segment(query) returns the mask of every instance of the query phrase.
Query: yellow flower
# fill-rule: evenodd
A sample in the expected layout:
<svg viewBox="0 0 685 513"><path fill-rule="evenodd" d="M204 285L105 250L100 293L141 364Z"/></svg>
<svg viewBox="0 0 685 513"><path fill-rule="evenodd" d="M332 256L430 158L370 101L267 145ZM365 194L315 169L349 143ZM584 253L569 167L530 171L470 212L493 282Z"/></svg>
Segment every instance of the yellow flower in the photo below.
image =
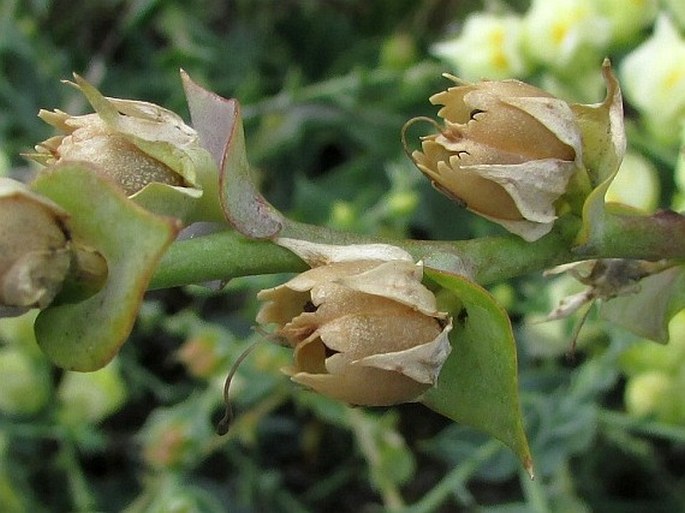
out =
<svg viewBox="0 0 685 513"><path fill-rule="evenodd" d="M257 321L263 324L276 324L276 336L294 349L294 365L285 371L293 380L327 396L352 404L373 406L394 404L414 400L436 383L438 374L451 349L447 336L452 326L446 314L437 311L435 296L421 283L422 266L413 262L409 254L396 247L384 245L330 246L280 238L278 243L294 251L314 267L280 286L259 292L258 298L265 302L258 314Z"/></svg>
<svg viewBox="0 0 685 513"><path fill-rule="evenodd" d="M521 45L522 19L514 15L500 15L488 13L478 12L467 16L464 21L463 28L458 36L435 45L431 48L431 52L448 64L459 71L460 76L477 80L483 77L491 79L497 79L523 75L527 73L529 67L522 54Z"/></svg>
<svg viewBox="0 0 685 513"><path fill-rule="evenodd" d="M685 124L685 70L682 65L685 55L685 38L667 15L661 15L656 21L653 34L640 45L627 54L621 63L620 74L624 86L626 99L637 109L650 132L664 144L675 146Z"/></svg>
<svg viewBox="0 0 685 513"><path fill-rule="evenodd" d="M6 178L0 178L0 307L44 307L48 305L60 289L70 264L69 239L64 224L68 214L49 200L31 192L22 183Z"/></svg>
<svg viewBox="0 0 685 513"><path fill-rule="evenodd" d="M422 138L422 151L414 151L410 156L417 166L439 190L472 210L530 241L538 239L550 231L556 217L555 201L564 193L571 177L582 165L581 132L570 105L535 87L516 80L486 81L472 84L460 82L456 77L445 75L459 84L431 97L431 103L444 106L437 113L445 122L439 133Z"/></svg>
<svg viewBox="0 0 685 513"><path fill-rule="evenodd" d="M572 77L574 72L578 73L590 66L605 53L612 37L612 21L601 13L600 0L533 0L523 19L522 37L525 57ZM623 0L621 8L625 10L625 6L629 1Z"/></svg>

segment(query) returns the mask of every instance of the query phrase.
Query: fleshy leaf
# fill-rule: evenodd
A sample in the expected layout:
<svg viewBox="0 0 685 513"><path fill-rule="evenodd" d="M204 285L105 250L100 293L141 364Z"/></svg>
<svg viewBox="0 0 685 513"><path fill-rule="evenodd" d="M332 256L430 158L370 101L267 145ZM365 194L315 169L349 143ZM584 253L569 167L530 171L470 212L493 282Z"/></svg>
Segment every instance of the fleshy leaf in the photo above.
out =
<svg viewBox="0 0 685 513"><path fill-rule="evenodd" d="M249 237L256 238L272 238L278 234L283 224L283 218L273 206L269 204L256 188L246 154L243 128L239 103L233 99L226 99L201 87L190 79L186 73L182 72L182 78L191 115L193 127L198 131L202 144L211 154L220 170L220 197L225 216L238 231Z"/></svg>
<svg viewBox="0 0 685 513"><path fill-rule="evenodd" d="M488 292L463 277L425 268L425 275L456 295L461 302L464 310L459 314L455 312L454 328L451 334L452 352L444 364L436 386L428 391L421 400L424 404L439 413L457 422L485 431L503 442L517 454L528 472L532 475L532 460L524 428L518 393L516 348L510 322L506 313Z"/></svg>
<svg viewBox="0 0 685 513"><path fill-rule="evenodd" d="M106 260L108 268L107 280L99 291L84 301L49 307L41 312L35 322L36 337L41 348L57 365L71 370L90 371L101 368L111 360L130 333L148 283L165 249L173 240L179 228L175 221L148 212L131 201L113 184L99 176L84 163L71 163L56 166L37 179L32 185L33 189L51 199L70 214L69 226L74 239L82 244L94 247Z"/></svg>
<svg viewBox="0 0 685 513"><path fill-rule="evenodd" d="M639 281L639 291L633 294L620 296L603 303L600 309L601 316L613 323L623 327L635 334L658 342L665 343L669 341L668 325L671 318L685 307L685 268L681 265L647 277Z"/></svg>

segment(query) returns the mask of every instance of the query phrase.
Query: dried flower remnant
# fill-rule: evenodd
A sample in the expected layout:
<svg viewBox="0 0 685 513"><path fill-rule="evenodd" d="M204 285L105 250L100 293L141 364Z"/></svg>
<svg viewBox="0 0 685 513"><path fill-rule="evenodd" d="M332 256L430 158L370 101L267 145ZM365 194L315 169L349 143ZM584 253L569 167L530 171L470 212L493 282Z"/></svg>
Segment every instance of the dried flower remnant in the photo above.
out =
<svg viewBox="0 0 685 513"><path fill-rule="evenodd" d="M68 214L51 201L28 190L22 183L6 178L0 178L0 307L21 308L37 307L42 308L48 306L60 289L70 264L69 236L64 224Z"/></svg>
<svg viewBox="0 0 685 513"><path fill-rule="evenodd" d="M630 259L599 259L583 261L562 265L545 272L545 276L566 273L588 287L582 291L562 299L559 304L547 317L548 321L566 318L584 309L574 328L571 340L573 349L581 329L588 317L591 307L598 301L602 302L602 317L609 319L615 316L615 312L605 310L615 303L610 300L629 297L645 292L651 297L653 293L660 293L654 290L654 284L646 284L653 278L659 278L659 282L670 279L664 274L677 269L673 263L665 260L654 262ZM620 317L630 314L622 312L619 318L614 318L613 322L633 331L649 328L644 334L656 333L652 326L660 323L662 319L651 319L652 317L660 318L659 307L668 302L668 291L657 285L664 298L649 303L656 308L644 306L642 314L635 316L632 323L626 324ZM639 317L645 315L650 318L647 328L642 325L642 321Z"/></svg>
<svg viewBox="0 0 685 513"><path fill-rule="evenodd" d="M257 295L264 303L256 319L261 324L276 324L275 336L294 349L294 365L284 371L295 381L325 395L351 404L373 406L413 401L436 383L439 372L451 349L448 338L452 325L449 316L437 311L435 296L421 283L422 266L413 262L409 254L396 247L384 245L330 246L280 238L277 243L294 251L314 267L280 286L262 291Z"/></svg>
<svg viewBox="0 0 685 513"><path fill-rule="evenodd" d="M607 300L622 295L633 293L638 290L638 284L641 279L653 273L650 268L655 267L653 263L638 260L620 259L600 259L583 261L559 266L544 273L546 275L553 275L567 272L580 282L588 286L584 291L568 297L561 301L560 305L548 315L547 320L555 320L570 316L586 304L590 304L598 299Z"/></svg>
<svg viewBox="0 0 685 513"><path fill-rule="evenodd" d="M421 151L413 151L410 156L417 166L441 192L463 204L469 209L499 224L529 241L536 240L550 231L557 216L555 203L564 193L573 174L582 169L582 134L570 105L535 87L516 80L486 81L470 84L449 75L444 75L459 84L430 97L431 103L443 106L437 114L445 121L436 134L423 137Z"/></svg>
<svg viewBox="0 0 685 513"><path fill-rule="evenodd" d="M96 113L74 116L59 110L41 110L38 116L64 134L49 138L36 146L36 153L26 155L46 166L72 161L88 162L96 172L111 179L120 186L126 195L138 199L145 207L163 214L181 217L189 215L189 220L222 220L217 192L218 172L210 154L201 144L197 132L174 113L157 105L147 102L105 97L84 79L75 74L75 85L86 97ZM153 185L166 187L141 196L148 186ZM199 210L201 219L193 218L193 209ZM188 203L195 205L181 210L180 204ZM201 199L202 206L192 202ZM173 191L176 196L167 196Z"/></svg>

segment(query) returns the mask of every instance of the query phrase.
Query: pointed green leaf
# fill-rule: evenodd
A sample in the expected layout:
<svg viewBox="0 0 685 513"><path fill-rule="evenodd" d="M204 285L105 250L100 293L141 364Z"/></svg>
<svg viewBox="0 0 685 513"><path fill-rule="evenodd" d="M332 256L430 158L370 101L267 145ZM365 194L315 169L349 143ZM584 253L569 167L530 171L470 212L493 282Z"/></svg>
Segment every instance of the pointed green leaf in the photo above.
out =
<svg viewBox="0 0 685 513"><path fill-rule="evenodd" d="M460 423L485 431L503 442L517 454L528 472L532 474L532 461L524 428L518 393L516 348L510 322L506 313L488 292L461 276L425 269L425 275L457 296L463 307L463 311L455 315L454 328L451 334L452 351L442 369L437 386L427 392L422 401L426 406Z"/></svg>
<svg viewBox="0 0 685 513"><path fill-rule="evenodd" d="M105 284L96 294L81 302L48 307L41 312L35 322L36 337L41 348L58 365L71 370L90 371L103 367L116 353L130 333L149 280L166 247L172 242L179 228L174 220L152 214L125 197L119 189L107 180L99 176L84 163L70 163L56 166L37 179L32 185L33 189L51 199L70 214L69 230L76 241L95 248L107 260L108 274Z"/></svg>
<svg viewBox="0 0 685 513"><path fill-rule="evenodd" d="M283 222L281 214L272 206L266 200L256 188L246 153L244 135L239 103L233 99L226 99L206 90L191 80L187 74L181 73L194 128L198 131L202 143L215 160L220 170L220 199L226 217L237 230L248 237L257 238L273 238L280 232Z"/></svg>

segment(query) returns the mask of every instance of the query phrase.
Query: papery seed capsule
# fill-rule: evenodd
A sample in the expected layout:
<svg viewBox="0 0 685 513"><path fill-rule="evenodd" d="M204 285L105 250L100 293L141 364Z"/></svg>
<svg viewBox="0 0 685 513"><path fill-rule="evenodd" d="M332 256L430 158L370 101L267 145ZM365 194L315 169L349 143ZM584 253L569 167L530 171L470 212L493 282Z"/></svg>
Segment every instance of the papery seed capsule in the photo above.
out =
<svg viewBox="0 0 685 513"><path fill-rule="evenodd" d="M445 122L437 134L422 137L422 150L411 152L411 159L439 190L474 211L528 240L535 240L550 231L556 216L554 202L563 194L572 175L582 167L581 133L570 105L535 87L516 80L490 81L463 85L456 77L447 76L460 84L430 97L431 103L443 105L438 114Z"/></svg>
<svg viewBox="0 0 685 513"><path fill-rule="evenodd" d="M60 289L70 264L69 240L64 222L67 217L66 212L49 200L31 192L22 183L6 178L0 178L0 306L9 307L36 307L43 308L49 304Z"/></svg>
<svg viewBox="0 0 685 513"><path fill-rule="evenodd" d="M264 302L256 320L263 324L277 324L275 335L294 350L294 364L285 371L293 380L327 396L352 404L363 405L387 405L414 400L436 383L439 372L450 351L448 334L452 327L451 318L437 310L435 297L421 282L422 266L414 263L409 255L398 248L382 245L354 246L328 246L280 238L279 243L294 251L311 263L319 264L278 287L261 291L257 297Z"/></svg>

